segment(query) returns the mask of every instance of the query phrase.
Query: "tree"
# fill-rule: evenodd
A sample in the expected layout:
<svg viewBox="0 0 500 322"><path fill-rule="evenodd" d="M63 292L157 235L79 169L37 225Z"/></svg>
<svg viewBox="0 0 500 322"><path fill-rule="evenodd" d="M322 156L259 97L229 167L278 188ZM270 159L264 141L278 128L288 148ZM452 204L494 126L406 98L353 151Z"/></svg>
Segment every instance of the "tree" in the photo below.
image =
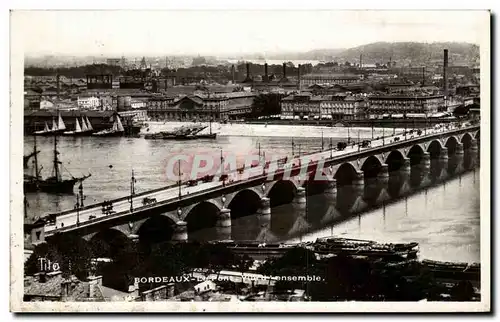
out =
<svg viewBox="0 0 500 322"><path fill-rule="evenodd" d="M281 113L281 107L280 103L283 96L282 94L274 93L263 93L255 97L252 105L252 109L251 116L255 118L261 116L267 116L279 114Z"/></svg>

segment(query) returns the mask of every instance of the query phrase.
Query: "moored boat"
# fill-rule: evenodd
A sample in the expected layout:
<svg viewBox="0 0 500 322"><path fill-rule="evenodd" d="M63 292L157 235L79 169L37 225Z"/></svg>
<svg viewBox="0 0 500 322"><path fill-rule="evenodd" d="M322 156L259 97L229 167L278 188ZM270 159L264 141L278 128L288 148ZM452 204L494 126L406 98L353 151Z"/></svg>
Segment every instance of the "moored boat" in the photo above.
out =
<svg viewBox="0 0 500 322"><path fill-rule="evenodd" d="M60 113L58 113L58 120L57 124L54 117L52 127L50 130L46 122L43 130L39 131L36 131L32 134L40 136L54 135L58 135L62 134L66 130L66 126L62 118Z"/></svg>
<svg viewBox="0 0 500 322"><path fill-rule="evenodd" d="M144 136L145 139L153 139L176 140L182 141L185 140L208 139L215 139L217 135L216 133L212 133L211 122L210 123L210 132L206 134L198 134L208 127L205 125L184 126L173 131L169 132L165 132L149 133Z"/></svg>
<svg viewBox="0 0 500 322"><path fill-rule="evenodd" d="M392 257L409 259L417 257L419 250L418 243L414 242L406 243L379 243L374 241L342 238L320 238L314 243L308 245L310 249L321 255L333 254L338 255L354 255L374 257Z"/></svg>
<svg viewBox="0 0 500 322"><path fill-rule="evenodd" d="M40 174L36 154L34 162L35 164L34 168L35 174L33 175L24 175L24 192L33 192L40 191L50 193L73 193L74 183L81 182L91 176L90 174L80 177L75 177L70 174L72 178L66 179L63 178L59 167L61 163L58 158L59 153L57 150L57 136L54 134L54 155L52 176L44 180ZM34 148L36 152L36 141L35 139Z"/></svg>
<svg viewBox="0 0 500 322"><path fill-rule="evenodd" d="M95 136L108 137L120 137L124 135L125 131L118 114L115 115L115 120L111 129L107 129L91 134Z"/></svg>

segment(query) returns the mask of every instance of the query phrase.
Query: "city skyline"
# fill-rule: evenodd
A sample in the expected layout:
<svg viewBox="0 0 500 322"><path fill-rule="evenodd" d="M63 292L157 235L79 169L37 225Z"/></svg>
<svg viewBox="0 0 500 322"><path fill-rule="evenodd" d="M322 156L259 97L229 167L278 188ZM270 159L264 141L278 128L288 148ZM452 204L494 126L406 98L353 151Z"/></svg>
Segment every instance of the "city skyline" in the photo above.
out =
<svg viewBox="0 0 500 322"><path fill-rule="evenodd" d="M480 32L482 12L477 11L318 11L138 11L15 11L11 13L11 35L22 38L25 56L70 55L81 56L94 55L102 57L140 55L195 55L234 56L245 54L256 54L271 55L284 52L304 52L321 49L345 49L376 42L403 42L407 41L428 43L443 42L462 42L478 44L481 36ZM37 28L26 28L35 24Z"/></svg>

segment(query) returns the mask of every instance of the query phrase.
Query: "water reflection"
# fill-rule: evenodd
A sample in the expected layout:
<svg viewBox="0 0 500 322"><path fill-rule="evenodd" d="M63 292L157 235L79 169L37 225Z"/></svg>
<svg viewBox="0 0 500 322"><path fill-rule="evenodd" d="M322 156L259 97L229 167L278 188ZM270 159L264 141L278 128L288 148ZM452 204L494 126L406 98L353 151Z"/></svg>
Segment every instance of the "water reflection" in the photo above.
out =
<svg viewBox="0 0 500 322"><path fill-rule="evenodd" d="M231 240L256 240L264 242L313 240L318 237L331 235L342 230L352 238L386 237L406 241L415 240L422 244L424 252L437 259L447 259L460 260L460 250L466 249L469 258L478 258L479 254L479 181L478 170L471 159L472 154L466 154L463 168L453 166L453 172L449 172L448 164L441 161L431 163L429 172L417 165L412 167L410 175L397 171L391 173L388 181L367 180L363 189L351 186L337 187L337 195L319 193L307 196L307 207L291 203L271 208L271 216L261 216L257 214L232 220ZM458 231L467 231L470 235L465 234L462 241ZM435 230L439 230L439 236L428 233ZM452 243L453 249L450 254L446 249ZM457 164L456 158L449 158L452 163ZM229 235L227 231L222 235L226 240ZM421 233L414 235L414 231Z"/></svg>

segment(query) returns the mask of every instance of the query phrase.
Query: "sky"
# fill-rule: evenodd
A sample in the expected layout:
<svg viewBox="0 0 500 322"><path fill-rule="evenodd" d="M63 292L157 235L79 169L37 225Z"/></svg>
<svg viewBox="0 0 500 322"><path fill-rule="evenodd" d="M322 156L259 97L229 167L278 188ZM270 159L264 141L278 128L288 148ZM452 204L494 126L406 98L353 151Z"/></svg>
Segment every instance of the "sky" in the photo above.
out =
<svg viewBox="0 0 500 322"><path fill-rule="evenodd" d="M238 55L249 53L303 52L314 49L337 48L348 48L379 41L397 42L401 41L434 42L454 41L480 44L480 26L487 16L479 11L285 11L137 11L130 10L116 11L54 11L13 11L11 15L11 40L20 41L25 54L30 56L47 55L101 55L106 57L128 55Z"/></svg>

